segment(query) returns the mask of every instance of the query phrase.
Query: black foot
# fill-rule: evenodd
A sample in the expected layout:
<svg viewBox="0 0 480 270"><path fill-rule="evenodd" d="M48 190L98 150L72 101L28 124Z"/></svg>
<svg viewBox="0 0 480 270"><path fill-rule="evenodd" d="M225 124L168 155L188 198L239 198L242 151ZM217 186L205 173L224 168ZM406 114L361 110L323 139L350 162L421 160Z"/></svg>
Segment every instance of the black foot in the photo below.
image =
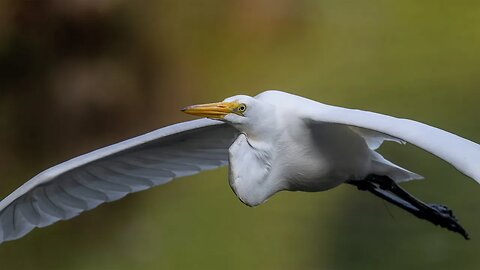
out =
<svg viewBox="0 0 480 270"><path fill-rule="evenodd" d="M460 234L467 240L469 239L468 233L465 230L458 222L452 211L447 206L436 204L427 204L417 199L399 186L391 179L385 176L370 175L365 180L359 181L350 181L346 183L356 186L360 190L367 191L409 212L419 218L427 220L434 224Z"/></svg>
<svg viewBox="0 0 480 270"><path fill-rule="evenodd" d="M434 204L428 204L429 208L431 209L433 214L431 219L425 218L430 221L434 224L442 227L454 232L461 234L466 240L470 239L468 234L462 226L458 223L458 219L454 216L453 212L448 207L444 205Z"/></svg>

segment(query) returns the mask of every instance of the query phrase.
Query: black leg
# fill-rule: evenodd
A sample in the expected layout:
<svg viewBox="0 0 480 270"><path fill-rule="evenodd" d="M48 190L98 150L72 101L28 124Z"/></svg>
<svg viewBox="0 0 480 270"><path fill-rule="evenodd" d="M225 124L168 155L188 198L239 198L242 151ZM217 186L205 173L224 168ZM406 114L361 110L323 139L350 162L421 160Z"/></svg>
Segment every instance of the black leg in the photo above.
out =
<svg viewBox="0 0 480 270"><path fill-rule="evenodd" d="M369 175L365 180L359 181L348 181L347 183L355 186L360 190L368 191L373 194L403 209L421 219L424 219L434 224L442 227L454 232L461 234L467 241L469 238L468 234L458 222L450 209L446 206L435 204L427 204L417 199L399 186L391 179L385 176Z"/></svg>

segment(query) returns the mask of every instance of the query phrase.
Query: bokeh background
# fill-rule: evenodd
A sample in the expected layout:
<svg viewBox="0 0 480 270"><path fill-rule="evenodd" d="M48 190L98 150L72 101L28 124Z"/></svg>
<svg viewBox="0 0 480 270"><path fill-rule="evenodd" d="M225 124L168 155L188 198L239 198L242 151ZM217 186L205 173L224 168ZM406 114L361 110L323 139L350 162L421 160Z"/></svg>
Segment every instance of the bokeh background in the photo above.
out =
<svg viewBox="0 0 480 270"><path fill-rule="evenodd" d="M254 95L265 89L281 89L326 103L381 112L423 121L480 142L480 1L304 0L183 1L173 0L130 1L122 0L54 0L32 1L0 0L0 197L4 196L41 170L73 156L176 122L192 119L178 111L185 105L214 101L239 93ZM414 147L387 144L380 151L393 161L425 176L426 180L402 185L414 194L428 202L441 202L450 206L470 233L471 241L415 218L366 193L344 186L322 193L281 193L263 205L252 209L239 202L229 188L225 169L207 172L129 196L120 201L103 205L72 220L34 231L23 238L0 245L0 269L361 269L480 269L480 187L441 161Z"/></svg>

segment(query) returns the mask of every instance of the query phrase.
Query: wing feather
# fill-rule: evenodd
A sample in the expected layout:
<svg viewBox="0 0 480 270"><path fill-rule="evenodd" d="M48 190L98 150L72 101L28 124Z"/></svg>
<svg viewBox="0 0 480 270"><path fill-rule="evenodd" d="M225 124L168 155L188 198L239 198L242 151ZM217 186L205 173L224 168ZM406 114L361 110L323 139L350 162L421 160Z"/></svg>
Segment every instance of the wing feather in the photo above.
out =
<svg viewBox="0 0 480 270"><path fill-rule="evenodd" d="M69 219L87 210L94 208L102 203L117 200L130 193L140 191L157 185L164 184L177 177L191 175L207 169L213 169L228 164L228 149L238 132L233 128L221 122L204 119L200 119L169 126L135 138L109 146L75 158L53 167L41 173L30 180L0 202L0 242L19 238L26 234L36 227L45 227L57 221Z"/></svg>

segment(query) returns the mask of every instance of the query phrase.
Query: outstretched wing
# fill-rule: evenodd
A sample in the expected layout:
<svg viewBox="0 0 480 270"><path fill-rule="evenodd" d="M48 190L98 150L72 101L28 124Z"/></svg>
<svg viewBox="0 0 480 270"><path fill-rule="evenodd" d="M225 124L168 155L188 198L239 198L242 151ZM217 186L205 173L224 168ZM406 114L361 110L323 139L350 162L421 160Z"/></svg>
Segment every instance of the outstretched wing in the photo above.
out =
<svg viewBox="0 0 480 270"><path fill-rule="evenodd" d="M298 112L299 115L307 121L313 121L331 123L343 124L359 128L367 129L388 135L386 139L393 137L417 146L448 162L461 172L480 183L480 145L471 141L448 132L416 121L397 118L377 113L331 106L298 96L278 91L272 90L261 93L256 97L280 104L281 104L283 109L287 108L292 111ZM379 143L372 143L370 147L375 148Z"/></svg>
<svg viewBox="0 0 480 270"><path fill-rule="evenodd" d="M429 152L453 165L456 169L480 183L480 145L471 141L438 128L427 125L413 120L397 118L377 113L359 110L350 109L332 106L310 101L310 106L303 106L301 110L304 118L314 121L325 122L342 124L376 131L412 144Z"/></svg>
<svg viewBox="0 0 480 270"><path fill-rule="evenodd" d="M170 126L103 148L67 161L51 168L39 174L20 187L0 202L0 242L17 239L29 232L36 227L45 227L59 220L69 219L102 203L117 200L130 193L140 191L158 185L164 184L177 177L195 174L203 170L213 169L228 164L228 148L236 137L237 131L230 126L221 122L207 119L200 119Z"/></svg>

